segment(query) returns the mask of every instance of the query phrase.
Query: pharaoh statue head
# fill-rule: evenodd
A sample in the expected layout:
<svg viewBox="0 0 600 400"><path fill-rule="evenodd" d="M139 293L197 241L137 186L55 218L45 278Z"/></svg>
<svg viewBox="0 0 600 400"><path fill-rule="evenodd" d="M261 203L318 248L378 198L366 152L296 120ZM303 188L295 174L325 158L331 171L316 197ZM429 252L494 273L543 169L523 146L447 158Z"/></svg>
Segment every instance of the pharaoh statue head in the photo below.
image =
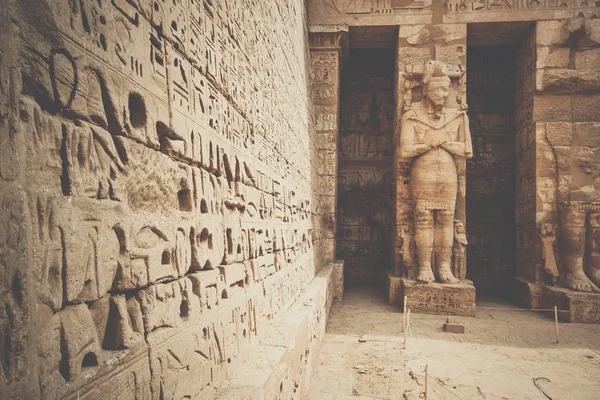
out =
<svg viewBox="0 0 600 400"><path fill-rule="evenodd" d="M449 94L450 86L450 80L446 66L444 62L430 60L425 63L423 80L424 94L427 99L435 108L439 108L443 107Z"/></svg>

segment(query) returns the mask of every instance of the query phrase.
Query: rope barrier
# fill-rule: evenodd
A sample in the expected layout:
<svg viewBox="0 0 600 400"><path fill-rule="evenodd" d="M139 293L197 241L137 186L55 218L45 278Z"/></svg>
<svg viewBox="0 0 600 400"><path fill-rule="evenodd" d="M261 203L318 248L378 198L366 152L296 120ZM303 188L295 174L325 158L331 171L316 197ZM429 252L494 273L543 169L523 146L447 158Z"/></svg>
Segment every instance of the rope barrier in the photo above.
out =
<svg viewBox="0 0 600 400"><path fill-rule="evenodd" d="M537 311L550 312L554 312L555 310L554 308L550 309L534 308L521 308L499 307L494 307L476 306L474 310L493 310L516 311ZM423 306L417 302L408 302L407 305L421 307ZM561 313L571 313L567 310L556 310L557 312ZM439 309L441 311L445 309Z"/></svg>
<svg viewBox="0 0 600 400"><path fill-rule="evenodd" d="M408 302L405 295L404 300L403 324L404 342L403 349L407 350L407 336L410 336L412 346L418 350L418 347L413 335L410 319L411 309L407 306L411 304L414 305L419 303ZM558 310L556 305L553 309L529 308L531 309L519 308L497 307L476 307L476 309L492 310L525 311L533 311L554 312L556 327L556 343L559 343L558 320L558 312L570 312L565 310ZM428 373L428 366L425 366L425 373L424 392L420 393L425 400L428 398L427 389L428 377L430 377ZM434 378L433 382L440 386L454 396L460 400L463 400L460 396L452 391L438 380L438 378ZM533 380L534 385L549 399L551 399L538 385L537 380L548 379L542 377ZM542 325L534 323L535 324L528 324L528 326ZM548 326L545 322L543 325ZM411 372L416 376L418 375Z"/></svg>

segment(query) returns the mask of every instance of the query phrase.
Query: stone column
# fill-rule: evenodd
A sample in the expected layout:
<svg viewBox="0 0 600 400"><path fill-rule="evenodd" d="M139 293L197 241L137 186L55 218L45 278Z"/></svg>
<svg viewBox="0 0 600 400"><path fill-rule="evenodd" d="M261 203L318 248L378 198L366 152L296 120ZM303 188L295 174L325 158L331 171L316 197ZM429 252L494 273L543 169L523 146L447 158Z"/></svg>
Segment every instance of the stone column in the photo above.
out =
<svg viewBox="0 0 600 400"><path fill-rule="evenodd" d="M466 157L470 157L472 152L466 109L466 24L456 24L437 24L401 25L399 31L397 61L396 155L396 227L393 270L388 273L388 296L391 304L401 304L403 297L407 295L410 309L426 312L441 312L451 314L474 315L475 290L471 282L465 279L466 256L464 226L466 226L465 200L466 186ZM432 188L430 183L420 182L415 176L415 160L425 164L430 150L420 151L416 147L428 145L434 146L431 152L441 151L456 172L455 177L448 182L456 185L456 193L439 200L434 193L440 188ZM446 85L446 100L435 106L433 99L434 93L426 94L427 83ZM461 155L452 155L451 149L436 149L436 143L447 140L463 142L467 151ZM435 121L427 121L427 107L440 108L436 112ZM423 194L432 191L430 200L425 199ZM449 237L448 230L457 231L461 232ZM423 208L423 213L415 213L414 207ZM418 138L417 131L430 131ZM410 135L402 134L403 129L411 129ZM426 248L431 248L433 255L429 258ZM407 145L407 137L412 144L414 138L414 145ZM428 134L440 136L426 138ZM415 147L414 152L405 147ZM426 236L435 240L423 240ZM455 269L459 263L464 267ZM431 268L425 267L430 261Z"/></svg>
<svg viewBox="0 0 600 400"><path fill-rule="evenodd" d="M526 275L527 270L518 272L531 284L530 302L536 307L538 293L541 307L558 307L569 312L561 315L570 321L600 323L600 255L600 130L600 21L579 16L559 21L541 21L537 22L535 42L537 55L535 85L536 92L533 101L533 119L535 123L535 221L537 232L534 238L538 250L530 273Z"/></svg>
<svg viewBox="0 0 600 400"><path fill-rule="evenodd" d="M336 227L337 187L339 148L338 131L339 133L340 75L341 53L340 41L347 28L336 27L321 29L315 26L310 34L311 75L314 112L314 120L317 139L316 137L317 166L319 179L317 183L321 206L321 222L323 245L326 260L333 261L336 257Z"/></svg>

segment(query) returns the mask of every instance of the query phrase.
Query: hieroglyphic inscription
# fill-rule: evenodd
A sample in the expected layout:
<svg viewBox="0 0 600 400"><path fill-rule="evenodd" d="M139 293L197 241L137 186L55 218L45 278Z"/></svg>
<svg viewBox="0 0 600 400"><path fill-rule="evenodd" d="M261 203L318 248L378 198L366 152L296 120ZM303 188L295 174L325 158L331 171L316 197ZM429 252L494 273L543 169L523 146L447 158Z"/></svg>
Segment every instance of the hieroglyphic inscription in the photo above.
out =
<svg viewBox="0 0 600 400"><path fill-rule="evenodd" d="M536 231L535 198L536 154L535 143L536 127L533 121L533 113L535 82L535 34L530 32L520 46L517 55L517 67L515 79L516 88L515 133L516 131L515 198L516 252L516 267L518 275L531 280L538 280L541 276L536 266L536 249L535 245Z"/></svg>
<svg viewBox="0 0 600 400"><path fill-rule="evenodd" d="M468 264L473 267L467 269L469 279L473 280L478 290L491 291L498 287L498 282L509 278L514 275L514 218L510 217L514 212L514 166L515 162L514 95L515 88L514 73L504 68L502 62L516 59L516 50L510 47L472 47L469 53L467 71L467 92L473 148L476 157L467 162L467 175L469 183L467 187L467 207ZM490 230L496 233L490 235Z"/></svg>
<svg viewBox="0 0 600 400"><path fill-rule="evenodd" d="M18 148L24 169L1 167L0 217L10 229L0 234L0 273L8 279L1 286L0 340L2 352L0 393L19 398L119 397L124 398L200 398L226 377L226 370L237 361L267 322L276 318L298 298L324 257L321 240L322 213L310 182L316 181L314 126L310 120L304 9L300 3L248 0L238 3L185 0L128 1L62 0L14 3L13 23L21 36L7 38L19 56L14 58L15 84L5 91L4 50L0 51L1 104L11 104L7 149ZM324 87L337 79L338 65L327 64L321 77ZM338 126L329 116L322 119L322 126ZM301 382L301 370L291 380ZM35 326L36 334L27 331L27 326ZM333 170L329 156L326 169Z"/></svg>
<svg viewBox="0 0 600 400"><path fill-rule="evenodd" d="M341 145L340 152L341 162L338 180L339 196L338 206L339 216L337 241L338 247L337 257L345 260L347 279L364 281L368 280L375 281L381 278L390 264L391 242L393 223L393 171L392 167L394 120L393 65L393 54L391 48L382 50L357 50L351 64L344 72L341 84L342 88L340 134Z"/></svg>
<svg viewBox="0 0 600 400"><path fill-rule="evenodd" d="M525 10L527 11L561 9L574 9L591 7L595 6L594 1L582 0L451 0L444 3L445 12L472 12L495 11L510 11Z"/></svg>

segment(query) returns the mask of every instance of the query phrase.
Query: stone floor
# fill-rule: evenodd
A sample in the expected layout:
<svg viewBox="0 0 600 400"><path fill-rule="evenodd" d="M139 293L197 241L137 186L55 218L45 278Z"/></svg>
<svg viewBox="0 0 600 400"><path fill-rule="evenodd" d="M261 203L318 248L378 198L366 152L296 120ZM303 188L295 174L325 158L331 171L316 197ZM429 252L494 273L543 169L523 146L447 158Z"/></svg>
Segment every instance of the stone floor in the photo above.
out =
<svg viewBox="0 0 600 400"><path fill-rule="evenodd" d="M407 348L403 350L402 313L398 308L388 305L384 297L384 290L376 287L360 286L346 288L344 300L333 305L318 365L313 374L309 400L354 399L417 399L424 390L424 368L428 368L428 399L598 399L600 391L600 325L560 323L559 327L560 343L556 344L556 332L553 316L524 311L502 301L477 301L478 310L475 318L455 317L450 321L465 324L466 334L448 334L441 329L446 317L418 314L410 315L412 335L408 335ZM480 307L508 307L510 310L489 310Z"/></svg>

